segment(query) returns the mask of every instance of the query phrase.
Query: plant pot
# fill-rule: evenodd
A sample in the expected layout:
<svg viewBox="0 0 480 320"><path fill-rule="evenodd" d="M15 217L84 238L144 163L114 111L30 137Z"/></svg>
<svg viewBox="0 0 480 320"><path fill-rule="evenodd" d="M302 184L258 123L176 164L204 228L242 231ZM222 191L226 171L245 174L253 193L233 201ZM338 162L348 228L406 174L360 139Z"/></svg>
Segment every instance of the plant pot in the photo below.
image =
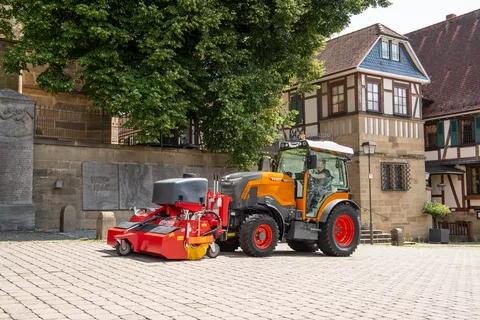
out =
<svg viewBox="0 0 480 320"><path fill-rule="evenodd" d="M438 229L430 228L429 231L429 243L449 243L449 229Z"/></svg>

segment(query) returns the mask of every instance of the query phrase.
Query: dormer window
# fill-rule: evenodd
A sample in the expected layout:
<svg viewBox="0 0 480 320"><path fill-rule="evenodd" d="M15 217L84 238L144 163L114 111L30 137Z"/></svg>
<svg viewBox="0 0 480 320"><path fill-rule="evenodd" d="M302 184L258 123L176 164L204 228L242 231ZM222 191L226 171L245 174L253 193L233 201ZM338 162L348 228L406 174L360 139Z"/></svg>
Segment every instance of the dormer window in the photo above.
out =
<svg viewBox="0 0 480 320"><path fill-rule="evenodd" d="M382 58L387 59L389 59L390 55L389 54L389 42L386 40L382 40Z"/></svg>
<svg viewBox="0 0 480 320"><path fill-rule="evenodd" d="M392 60L397 61L399 61L399 44L397 43L392 43L392 48L391 46L392 50L391 50L392 52Z"/></svg>

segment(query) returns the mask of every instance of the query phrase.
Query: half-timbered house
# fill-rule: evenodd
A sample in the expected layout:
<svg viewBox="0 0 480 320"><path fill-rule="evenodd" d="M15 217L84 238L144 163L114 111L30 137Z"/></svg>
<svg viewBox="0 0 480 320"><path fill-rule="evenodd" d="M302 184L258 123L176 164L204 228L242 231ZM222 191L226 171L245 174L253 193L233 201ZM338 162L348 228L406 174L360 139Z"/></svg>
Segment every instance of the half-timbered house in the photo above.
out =
<svg viewBox="0 0 480 320"><path fill-rule="evenodd" d="M421 211L427 197L425 187L424 142L421 100L421 86L430 82L429 78L410 44L409 39L381 24L375 24L366 28L329 40L317 58L324 62L325 71L321 79L315 82L321 87L312 93L298 94L295 87L285 93L283 99L289 101L289 108L300 112L296 119L296 125L290 132L302 132L309 136L315 136L319 134L331 134L334 141L354 148L356 155L349 168L349 180L354 200L362 206L361 217L362 225L368 225L370 212L368 158L362 151L362 143L370 141L377 143L376 153L370 158L373 177L371 181L372 200L371 204L374 228L388 231L392 228L403 228L406 236L411 238L424 237L428 232L429 218Z"/></svg>
<svg viewBox="0 0 480 320"><path fill-rule="evenodd" d="M455 14L448 15L444 21L407 34L413 47L423 64L432 82L423 88L423 117L425 121L425 138L426 170L429 174L429 183L432 189L432 200L446 204L455 212L448 217L448 227L453 235L462 235L471 239L480 237L480 58L480 9L457 17Z"/></svg>

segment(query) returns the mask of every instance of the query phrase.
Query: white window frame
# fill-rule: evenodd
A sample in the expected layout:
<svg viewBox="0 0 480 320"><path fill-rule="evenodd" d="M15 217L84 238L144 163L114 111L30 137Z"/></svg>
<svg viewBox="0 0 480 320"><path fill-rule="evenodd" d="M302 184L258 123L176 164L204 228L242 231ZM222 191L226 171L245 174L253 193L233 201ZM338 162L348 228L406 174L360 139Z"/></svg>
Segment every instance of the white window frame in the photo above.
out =
<svg viewBox="0 0 480 320"><path fill-rule="evenodd" d="M397 61L399 61L400 51L400 47L398 42L392 42L392 46L391 51L392 60Z"/></svg>
<svg viewBox="0 0 480 320"><path fill-rule="evenodd" d="M384 40L382 39L381 51L381 55L383 59L389 59L390 57L389 42L388 40Z"/></svg>

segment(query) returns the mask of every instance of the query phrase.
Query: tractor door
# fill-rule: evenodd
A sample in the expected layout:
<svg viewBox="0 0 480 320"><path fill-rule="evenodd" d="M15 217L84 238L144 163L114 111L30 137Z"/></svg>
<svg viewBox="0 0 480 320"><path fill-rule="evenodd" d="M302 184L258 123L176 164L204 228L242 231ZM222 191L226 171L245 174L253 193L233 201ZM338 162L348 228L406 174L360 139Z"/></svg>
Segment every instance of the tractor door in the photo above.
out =
<svg viewBox="0 0 480 320"><path fill-rule="evenodd" d="M321 211L330 201L340 198L348 199L348 193L347 174L346 170L345 159L337 155L314 150L310 150L310 155L317 155L317 167L309 169L306 174L306 191L305 189L306 199L306 218L315 219L320 219Z"/></svg>
<svg viewBox="0 0 480 320"><path fill-rule="evenodd" d="M308 150L304 148L297 148L295 149L289 149L281 151L278 158L278 162L276 168L276 172L281 172L293 178L294 178L295 187L294 190L295 194L296 210L302 210L303 214L305 214L305 207L306 199L305 195L306 187L305 183L307 175L305 162L306 164L307 154Z"/></svg>

